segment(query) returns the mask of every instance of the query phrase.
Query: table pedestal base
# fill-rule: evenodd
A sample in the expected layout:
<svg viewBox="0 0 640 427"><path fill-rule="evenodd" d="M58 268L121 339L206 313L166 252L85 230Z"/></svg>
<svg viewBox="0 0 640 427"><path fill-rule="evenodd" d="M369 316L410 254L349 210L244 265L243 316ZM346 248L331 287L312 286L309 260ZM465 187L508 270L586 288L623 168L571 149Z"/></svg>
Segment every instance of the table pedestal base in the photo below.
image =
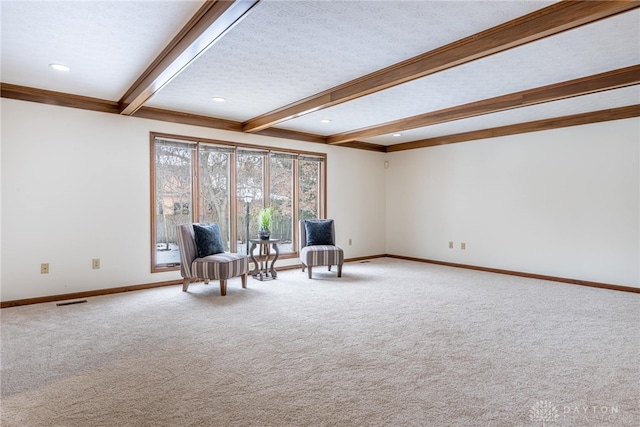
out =
<svg viewBox="0 0 640 427"><path fill-rule="evenodd" d="M277 272L275 269L275 263L279 256L279 251L277 243L281 240L279 239L271 239L267 240L257 239L251 239L250 257L255 267L253 272L251 273L253 278L261 281L266 280L277 279ZM256 260L254 253L255 248L260 244L260 252L259 256L260 260ZM273 248L275 255L269 266L270 248L269 244Z"/></svg>

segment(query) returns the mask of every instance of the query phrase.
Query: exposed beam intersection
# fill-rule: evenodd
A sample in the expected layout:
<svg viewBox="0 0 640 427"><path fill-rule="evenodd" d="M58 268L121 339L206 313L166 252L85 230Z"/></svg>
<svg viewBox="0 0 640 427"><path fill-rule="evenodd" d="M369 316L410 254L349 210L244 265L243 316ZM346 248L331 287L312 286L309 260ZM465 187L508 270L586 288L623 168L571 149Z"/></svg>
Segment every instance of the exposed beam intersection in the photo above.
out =
<svg viewBox="0 0 640 427"><path fill-rule="evenodd" d="M128 90L119 102L121 114L132 115L143 106L145 102L186 68L189 64L210 47L221 37L241 20L260 0L216 0L207 1Z"/></svg>

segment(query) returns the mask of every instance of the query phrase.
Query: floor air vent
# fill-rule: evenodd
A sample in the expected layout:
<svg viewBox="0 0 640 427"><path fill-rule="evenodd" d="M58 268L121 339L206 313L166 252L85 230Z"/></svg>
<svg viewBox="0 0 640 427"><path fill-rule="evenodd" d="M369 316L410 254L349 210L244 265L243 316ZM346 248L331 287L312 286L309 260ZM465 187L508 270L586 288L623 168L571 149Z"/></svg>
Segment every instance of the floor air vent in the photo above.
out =
<svg viewBox="0 0 640 427"><path fill-rule="evenodd" d="M58 306L64 306L76 304L85 303L87 302L86 298L85 300L81 300L71 301L59 303L55 304Z"/></svg>

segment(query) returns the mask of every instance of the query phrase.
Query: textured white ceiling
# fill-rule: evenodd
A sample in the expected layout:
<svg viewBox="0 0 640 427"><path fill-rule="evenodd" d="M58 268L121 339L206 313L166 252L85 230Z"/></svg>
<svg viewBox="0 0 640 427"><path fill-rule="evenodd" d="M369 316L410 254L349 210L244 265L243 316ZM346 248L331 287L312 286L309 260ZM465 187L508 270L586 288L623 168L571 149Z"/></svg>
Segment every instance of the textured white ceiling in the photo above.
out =
<svg viewBox="0 0 640 427"><path fill-rule="evenodd" d="M401 132L401 136L385 135L364 139L362 141L383 145L389 145L449 135L490 128L582 113L638 104L640 100L640 86L629 87L557 101L495 113L409 130Z"/></svg>
<svg viewBox="0 0 640 427"><path fill-rule="evenodd" d="M194 1L13 1L1 0L1 10L2 57L1 74L2 82L116 101L120 99L139 76L203 4L203 0ZM72 67L69 73L55 72L48 67L49 63L61 63Z"/></svg>
<svg viewBox="0 0 640 427"><path fill-rule="evenodd" d="M325 135L343 132L450 107L604 72L640 63L640 10L636 10L585 26L514 49L487 57L343 104L288 121L279 126L293 130L303 130ZM319 122L326 118L333 121L328 125Z"/></svg>
<svg viewBox="0 0 640 427"><path fill-rule="evenodd" d="M525 1L501 1L495 2L463 1L283 1L262 1L247 17L212 48L150 100L148 105L243 121L377 70L428 51L543 7L553 2ZM222 96L229 100L224 104L211 103L212 96ZM293 126L300 131L307 126Z"/></svg>
<svg viewBox="0 0 640 427"><path fill-rule="evenodd" d="M555 3L555 1L522 0L474 1L448 0L263 0L236 25L144 105L147 106L243 122L286 105ZM109 100L118 101L147 67L199 9L205 0L10 1L1 0L1 82ZM640 64L640 8L566 32L279 124L280 128L327 136L501 95ZM364 140L375 144L388 145L511 124L630 105L640 104L640 85L405 131L398 137L384 135ZM73 67L70 73L53 72L47 64L58 61ZM211 101L212 96L223 96L229 101L219 104ZM332 121L326 125L319 121L326 118Z"/></svg>

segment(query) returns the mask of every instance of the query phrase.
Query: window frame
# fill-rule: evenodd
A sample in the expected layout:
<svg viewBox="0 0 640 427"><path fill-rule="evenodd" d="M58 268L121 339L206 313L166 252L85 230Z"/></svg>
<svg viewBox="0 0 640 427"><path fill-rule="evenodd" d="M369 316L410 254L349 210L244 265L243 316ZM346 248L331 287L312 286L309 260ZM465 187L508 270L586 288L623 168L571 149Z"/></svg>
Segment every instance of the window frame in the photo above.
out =
<svg viewBox="0 0 640 427"><path fill-rule="evenodd" d="M299 213L299 161L301 157L316 158L320 164L318 181L319 213L322 218L326 218L327 212L327 154L323 153L264 145L249 144L220 140L194 137L156 132L150 132L150 265L152 273L175 271L180 269L180 263L156 264L156 230L157 226L156 215L156 139L168 140L193 146L194 157L192 161L192 200L191 221L197 223L200 216L199 207L200 160L199 158L200 144L227 147L233 150L230 163L230 178L229 205L231 246L230 250L237 250L233 241L237 233L237 211L236 202L240 188L237 178L238 150L254 150L266 153L265 163L270 163L271 153L282 153L295 155L294 168L292 227L292 252L280 255L281 259L298 258L298 230L297 224ZM270 194L270 166L265 166L263 181L265 197Z"/></svg>

